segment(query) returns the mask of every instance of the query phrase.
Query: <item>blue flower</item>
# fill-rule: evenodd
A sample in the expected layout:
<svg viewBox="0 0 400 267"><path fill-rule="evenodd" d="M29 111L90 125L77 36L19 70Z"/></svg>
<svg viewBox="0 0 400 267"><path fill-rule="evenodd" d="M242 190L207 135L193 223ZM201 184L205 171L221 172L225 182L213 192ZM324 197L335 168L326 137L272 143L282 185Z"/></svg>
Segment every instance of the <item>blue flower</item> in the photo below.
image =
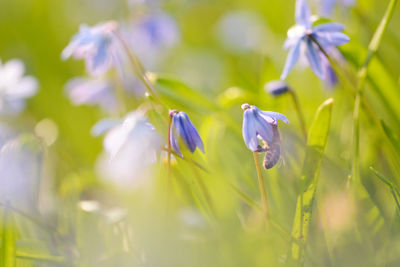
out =
<svg viewBox="0 0 400 267"><path fill-rule="evenodd" d="M314 26L312 24L311 12L305 0L296 0L296 25L292 27L288 30L288 37L284 45L285 49L289 49L289 52L283 72L281 76L281 80L285 79L298 60L302 51L305 51L305 55L310 66L313 71L319 78L324 79L325 75L322 64L322 59L324 56L317 45L313 40L315 40L325 49L345 44L350 40L349 37L341 32L344 28L343 25L336 23L325 23Z"/></svg>
<svg viewBox="0 0 400 267"><path fill-rule="evenodd" d="M188 149L193 153L197 147L204 153L204 145L202 140L198 132L194 126L185 112L180 112L176 110L171 110L169 114L172 118L172 123L170 129L170 138L169 140L171 144L174 151L181 157L183 157L179 146L179 140L182 140Z"/></svg>
<svg viewBox="0 0 400 267"><path fill-rule="evenodd" d="M336 5L340 5L344 7L350 7L355 5L355 0L321 0L320 9L321 14L326 17L330 17Z"/></svg>
<svg viewBox="0 0 400 267"><path fill-rule="evenodd" d="M72 39L66 48L63 50L61 55L63 60L73 57L76 59L84 59L86 64L86 68L89 73L93 75L99 75L104 73L110 69L113 64L115 65L119 64L120 59L117 50L117 42L115 34L114 34L118 27L117 23L113 21L109 21L92 27L85 25L81 25L79 32Z"/></svg>
<svg viewBox="0 0 400 267"><path fill-rule="evenodd" d="M283 114L269 111L263 111L259 109L254 105L250 105L246 103L241 106L244 112L243 119L243 126L242 131L243 137L247 147L254 152L259 150L259 138L267 143L273 141L274 135L273 126L276 126L279 120L289 123L288 119Z"/></svg>
<svg viewBox="0 0 400 267"><path fill-rule="evenodd" d="M273 80L275 81L271 81L265 84L264 88L265 90L266 91L274 96L278 96L286 93L291 90L289 86L285 81L279 80Z"/></svg>
<svg viewBox="0 0 400 267"><path fill-rule="evenodd" d="M158 11L140 17L132 23L121 25L121 31L124 38L135 53L147 69L156 69L166 56L166 52L175 46L180 41L180 31L176 22L172 16L164 12Z"/></svg>

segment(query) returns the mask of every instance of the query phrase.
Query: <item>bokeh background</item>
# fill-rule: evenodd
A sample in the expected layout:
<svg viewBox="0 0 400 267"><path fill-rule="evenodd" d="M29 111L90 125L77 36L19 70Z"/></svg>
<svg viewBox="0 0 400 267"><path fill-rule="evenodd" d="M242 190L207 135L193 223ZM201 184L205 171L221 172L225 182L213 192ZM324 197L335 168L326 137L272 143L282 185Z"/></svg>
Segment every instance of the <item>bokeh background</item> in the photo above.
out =
<svg viewBox="0 0 400 267"><path fill-rule="evenodd" d="M30 157L22 163L26 176L38 181L20 186L37 197L31 207L20 207L33 221L17 212L13 215L17 256L15 266L284 266L291 243L291 234L305 152L305 146L296 111L289 95L274 97L263 89L267 81L279 79L288 52L282 48L288 28L294 24L294 0L167 0L163 1L59 0L0 0L0 58L3 63L14 58L22 59L26 66L26 73L35 76L40 84L38 94L29 99L26 110L17 116L1 117L1 123L26 138L32 153L38 153L38 167L29 167ZM169 198L171 209L166 213L165 193L166 165L162 155L153 167L150 182L138 187L118 187L109 179L102 179L101 169L102 137L91 136L91 128L101 119L119 114L107 112L98 106L73 105L66 92L66 83L74 77L87 75L82 61L61 59L61 53L82 23L91 25L110 20L128 24L162 11L173 19L173 44L162 51L148 51L139 44L136 52L148 71L159 77L167 77L154 85L170 107L183 110L189 115L204 140L206 154L195 151L193 158L206 168L206 172L178 158L172 169L173 189ZM352 158L352 137L354 96L339 84L330 89L306 67L297 66L286 80L297 93L308 126L310 126L318 106L328 98L334 98L332 121L318 184L305 260L307 266L398 266L400 262L400 222L391 191L368 167L375 167L396 185L400 183L399 153L388 140L379 122L373 121L365 112L361 112L360 159L361 180L367 193L360 202L348 189ZM264 227L260 212L251 205L252 201L258 203L260 198L252 153L245 146L241 132L243 102L257 105L260 109L281 112L289 118L290 124L280 124L282 139L282 159L279 165L264 174L271 215L275 226ZM400 134L400 71L398 65L400 61L400 11L397 7L376 56L370 65L365 94L373 113L389 127L394 135ZM340 48L347 62L346 69L356 80L357 71L366 55L368 44L390 1L364 0L348 8L338 3L330 19L344 24L351 41ZM155 112L148 116L165 143L168 115ZM214 207L214 216L207 208L199 190L199 178L206 187ZM134 110L147 99L130 95L126 110ZM318 13L319 2L308 1L314 12ZM6 232L0 231L4 250ZM32 168L40 168L39 174L34 177ZM40 142L40 148L31 147L32 143ZM13 179L11 175L0 179ZM6 216L0 222L5 225Z"/></svg>

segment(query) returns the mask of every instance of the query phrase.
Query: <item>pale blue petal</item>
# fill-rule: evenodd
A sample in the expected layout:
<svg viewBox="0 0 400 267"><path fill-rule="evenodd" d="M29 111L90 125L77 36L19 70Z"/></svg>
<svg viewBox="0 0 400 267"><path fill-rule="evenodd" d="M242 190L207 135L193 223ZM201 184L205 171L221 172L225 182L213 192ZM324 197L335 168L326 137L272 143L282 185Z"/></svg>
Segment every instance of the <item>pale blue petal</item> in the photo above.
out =
<svg viewBox="0 0 400 267"><path fill-rule="evenodd" d="M257 131L256 133L255 122L255 115L253 110L252 109L248 109L244 111L243 118L242 134L246 145L251 151L256 151L258 146Z"/></svg>
<svg viewBox="0 0 400 267"><path fill-rule="evenodd" d="M299 25L301 25L307 28L310 28L311 26L311 12L309 7L306 1L304 0L297 0L296 3L296 12L295 10L296 23Z"/></svg>
<svg viewBox="0 0 400 267"><path fill-rule="evenodd" d="M115 119L110 118L106 119L103 119L96 123L91 129L91 135L96 137L101 135L118 125L122 123L122 120L120 119Z"/></svg>
<svg viewBox="0 0 400 267"><path fill-rule="evenodd" d="M350 39L346 34L339 32L327 32L325 33L318 33L316 34L317 38L321 45L328 46L337 46L345 44L349 42L351 40Z"/></svg>
<svg viewBox="0 0 400 267"><path fill-rule="evenodd" d="M258 109L255 109L255 119L256 131L258 135L262 138L262 140L269 142L272 141L273 135L273 130L271 124L260 114Z"/></svg>
<svg viewBox="0 0 400 267"><path fill-rule="evenodd" d="M318 77L322 79L324 78L324 74L321 65L321 60L319 55L316 49L317 49L314 45L312 40L307 39L307 45L306 56L310 66L313 71Z"/></svg>
<svg viewBox="0 0 400 267"><path fill-rule="evenodd" d="M300 55L300 47L301 43L299 40L296 45L290 49L290 50L287 57L284 69L280 78L282 80L286 79L287 76L298 60Z"/></svg>
<svg viewBox="0 0 400 267"><path fill-rule="evenodd" d="M261 116L265 116L271 118L275 120L280 120L286 123L289 123L289 121L286 116L280 113L276 112L266 111L262 111L260 110L259 112Z"/></svg>
<svg viewBox="0 0 400 267"><path fill-rule="evenodd" d="M323 23L325 24L320 24L313 27L314 32L339 32L344 30L344 26L342 24L336 23Z"/></svg>

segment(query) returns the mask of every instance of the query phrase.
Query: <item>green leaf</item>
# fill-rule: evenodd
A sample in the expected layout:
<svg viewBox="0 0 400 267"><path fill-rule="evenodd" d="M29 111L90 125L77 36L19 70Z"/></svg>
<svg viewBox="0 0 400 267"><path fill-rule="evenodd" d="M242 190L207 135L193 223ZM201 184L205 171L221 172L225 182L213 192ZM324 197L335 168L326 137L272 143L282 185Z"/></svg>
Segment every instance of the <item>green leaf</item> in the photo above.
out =
<svg viewBox="0 0 400 267"><path fill-rule="evenodd" d="M198 112L202 112L218 109L214 102L209 99L202 94L186 85L182 82L177 79L173 78L169 76L161 75L157 75L155 79L155 87L161 98L169 107L174 109L195 110Z"/></svg>
<svg viewBox="0 0 400 267"><path fill-rule="evenodd" d="M1 244L0 255L0 267L14 267L16 260L16 231L12 212L8 205L5 205L3 213L3 227Z"/></svg>
<svg viewBox="0 0 400 267"><path fill-rule="evenodd" d="M373 171L376 176L390 188L391 192L396 204L398 210L400 213L400 200L399 202L400 193L399 189L387 178L372 167L370 167L370 170Z"/></svg>
<svg viewBox="0 0 400 267"><path fill-rule="evenodd" d="M400 139L383 120L381 122L382 127L392 146L394 151L400 156Z"/></svg>
<svg viewBox="0 0 400 267"><path fill-rule="evenodd" d="M330 129L332 109L333 99L328 99L319 107L316 114L308 135L308 139L306 155L301 176L301 192L298 198L297 203L292 235L298 242L292 242L290 259L300 262L304 262L304 247L307 241L309 224L312 212L312 207L318 181L319 172L324 153L324 151Z"/></svg>

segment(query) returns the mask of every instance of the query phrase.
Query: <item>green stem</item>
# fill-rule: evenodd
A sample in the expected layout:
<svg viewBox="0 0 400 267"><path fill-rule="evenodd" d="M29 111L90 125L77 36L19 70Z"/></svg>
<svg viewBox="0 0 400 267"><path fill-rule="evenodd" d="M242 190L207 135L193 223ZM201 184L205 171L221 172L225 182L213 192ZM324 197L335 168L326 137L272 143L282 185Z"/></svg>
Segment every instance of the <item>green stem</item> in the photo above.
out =
<svg viewBox="0 0 400 267"><path fill-rule="evenodd" d="M262 204L265 217L267 220L269 217L269 211L265 186L262 174L261 166L258 158L258 154L257 152L253 152L253 155L255 163L258 179L260 190L262 200Z"/></svg>
<svg viewBox="0 0 400 267"><path fill-rule="evenodd" d="M171 143L171 133L172 119L172 115L169 115L168 130L168 139L167 162L167 177L166 186L167 208L168 209L169 202L171 191L172 178L171 177L171 150L172 152Z"/></svg>
<svg viewBox="0 0 400 267"><path fill-rule="evenodd" d="M300 103L298 97L296 93L293 89L289 89L289 92L291 96L295 109L298 115L299 120L303 135L304 135L305 140L307 140L307 131L305 122L304 115L300 106Z"/></svg>
<svg viewBox="0 0 400 267"><path fill-rule="evenodd" d="M362 93L366 80L368 72L368 68L369 64L376 53L382 40L383 34L387 28L389 22L393 14L394 10L397 0L391 0L386 11L384 16L381 21L368 47L368 53L364 62L358 74L359 78L356 95L353 114L353 157L352 170L353 180L359 181L359 154L360 116L360 105L361 101Z"/></svg>
<svg viewBox="0 0 400 267"><path fill-rule="evenodd" d="M131 50L119 31L115 31L115 34L121 43L128 57L132 67L136 75L144 85L148 91L152 98L156 100L165 107L167 106L164 104L156 93L149 79L148 78L144 68L139 59Z"/></svg>
<svg viewBox="0 0 400 267"><path fill-rule="evenodd" d="M200 175L197 170L194 166L190 164L195 175L195 179L199 187L201 194L202 194L213 217L216 218L216 213L212 199L210 194Z"/></svg>

